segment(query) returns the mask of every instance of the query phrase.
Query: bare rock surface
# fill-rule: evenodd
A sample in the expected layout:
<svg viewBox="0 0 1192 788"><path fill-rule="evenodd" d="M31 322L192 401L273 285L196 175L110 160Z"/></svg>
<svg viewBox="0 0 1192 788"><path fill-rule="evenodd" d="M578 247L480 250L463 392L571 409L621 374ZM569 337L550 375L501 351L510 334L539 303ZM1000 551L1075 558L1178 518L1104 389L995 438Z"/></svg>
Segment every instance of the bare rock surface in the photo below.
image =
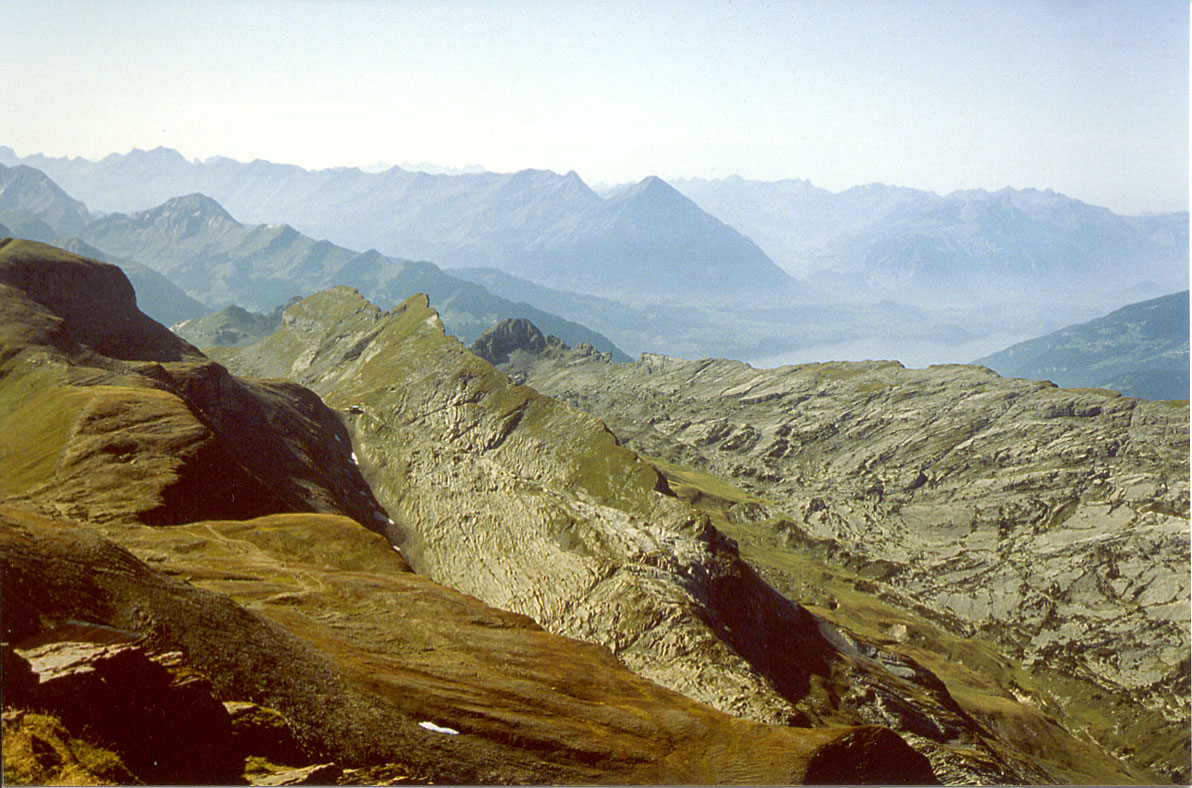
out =
<svg viewBox="0 0 1192 788"><path fill-rule="evenodd" d="M1039 679L1045 690L1023 701L1067 713L1065 725L1159 780L1188 781L1189 669L1188 404L1134 400L1107 391L1059 389L1045 382L1001 378L984 368L954 365L911 371L894 362L838 362L758 370L742 363L719 360L686 361L647 354L634 364L616 365L586 356L541 355L510 369L528 384L603 419L625 445L645 455L727 479L751 499L726 502L730 520L765 524L768 544L819 556L867 575L869 592L963 637L985 638ZM803 584L800 599L815 604L815 592Z"/></svg>
<svg viewBox="0 0 1192 788"><path fill-rule="evenodd" d="M416 570L498 607L525 614L552 632L606 645L632 670L698 700L752 720L791 724L882 724L904 734L954 780L968 782L1046 781L1058 778L960 709L936 676L871 643L862 650L841 645L835 628L775 593L739 555L735 544L712 527L705 514L680 501L656 470L617 442L603 424L526 387L516 386L449 336L423 297L416 297L387 313L348 289L338 288L311 297L285 310L279 330L262 342L221 357L240 374L287 377L309 386L345 415L362 471L389 515L379 526ZM1130 779L1110 757L1102 766L1115 779ZM551 357L599 357L550 351Z"/></svg>

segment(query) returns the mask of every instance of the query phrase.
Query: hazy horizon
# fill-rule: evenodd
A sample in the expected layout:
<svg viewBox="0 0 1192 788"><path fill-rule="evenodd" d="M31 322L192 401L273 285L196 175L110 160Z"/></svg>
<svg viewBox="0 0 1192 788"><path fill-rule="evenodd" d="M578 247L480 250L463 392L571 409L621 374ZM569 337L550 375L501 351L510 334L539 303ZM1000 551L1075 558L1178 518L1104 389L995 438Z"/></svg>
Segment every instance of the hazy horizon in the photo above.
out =
<svg viewBox="0 0 1192 788"><path fill-rule="evenodd" d="M261 157L261 161L286 166L297 166L308 171L344 169L357 169L367 174L376 174L395 167L412 172L424 172L430 174L463 175L484 173L497 175L512 174L514 170L495 170L476 163L455 167L446 166L424 161L399 163L377 162L367 165L334 165L327 167L308 168L294 162L272 160ZM1075 199L1080 199L1047 186L1024 185L1018 186L1005 185L997 188L975 187L963 187L947 192L943 192L895 183L870 182L853 184L837 189L828 189L806 178L792 177L777 179L750 178L745 180L763 183L802 182L837 195L850 189L875 185L910 189L946 197L953 193L983 190L992 194L1007 188L1020 191L1052 192ZM165 144L152 149L138 148L112 152L103 156L55 156L39 151L24 152L16 150L0 141L0 147L9 147L21 159L41 155L51 158L81 159L95 164L110 155L126 156L136 151L149 152L158 149L165 149L178 153L189 162L207 163L222 158L245 164L252 162L218 154L206 157L190 156ZM614 183L592 180L577 172L584 183L599 194L634 184L651 177L661 177L650 173L635 181ZM1187 212L1187 208L1170 211L1141 211L1133 214L1121 212L1123 216ZM702 180L701 176L680 176L662 179L669 182ZM744 177L733 173L718 178ZM567 173L549 170L561 176ZM547 168L525 168L543 170Z"/></svg>
<svg viewBox="0 0 1192 788"><path fill-rule="evenodd" d="M8 78L0 84L0 142L22 153L98 158L114 151L167 146L194 158L264 159L312 168L426 161L447 168L576 170L588 183L626 183L654 174L667 179L739 176L757 180L805 179L832 192L875 181L945 194L961 189L1048 188L1125 214L1188 208L1188 4L1180 2L1121 3L1031 0L1013 5L927 1L830 3L618 2L598 6L560 2L237 0L165 3L55 1L7 3L8 38L0 62Z"/></svg>

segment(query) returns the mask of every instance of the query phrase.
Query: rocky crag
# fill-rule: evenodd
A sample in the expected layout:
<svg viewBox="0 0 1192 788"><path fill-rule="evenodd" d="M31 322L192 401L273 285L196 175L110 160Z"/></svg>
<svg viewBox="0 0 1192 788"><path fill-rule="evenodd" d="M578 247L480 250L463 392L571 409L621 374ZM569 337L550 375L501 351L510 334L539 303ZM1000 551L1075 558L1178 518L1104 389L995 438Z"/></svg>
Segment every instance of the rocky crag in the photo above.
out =
<svg viewBox="0 0 1192 788"><path fill-rule="evenodd" d="M825 565L794 564L798 556L812 556L853 573L847 593L862 593L884 611L886 625L871 621L875 633L904 654L928 628L991 647L979 661L1001 680L1000 694L1052 715L1077 737L1128 765L1137 780L1184 782L1189 779L1189 499L1187 403L1152 403L1101 390L1066 390L1045 382L1004 379L980 367L940 366L911 371L894 362L825 363L761 370L733 361L684 361L646 354L634 364L616 365L583 354L540 354L529 348L511 351L503 367L512 377L601 418L627 447L658 460L674 484L723 514L722 523L777 587L835 620L850 620L846 609L813 580Z"/></svg>
<svg viewBox="0 0 1192 788"><path fill-rule="evenodd" d="M220 359L241 374L286 377L309 386L346 417L363 474L392 519L380 527L418 571L495 606L528 615L550 631L606 645L631 669L682 693L738 715L769 722L833 724L880 721L905 735L949 781L968 782L1138 779L1116 760L1068 734L1050 716L1024 705L1007 692L995 698L1070 752L1054 762L1009 742L1007 737L960 707L937 675L909 654L900 654L874 638L856 637L775 593L710 521L708 513L679 499L664 476L616 440L602 423L510 380L445 333L435 313L420 296L387 313L344 287L311 296L285 310L278 332L254 346L220 353ZM612 363L586 349L575 353L523 326L507 324L476 349L513 363L528 352L511 346L519 336L555 360L587 356L600 365Z"/></svg>
<svg viewBox="0 0 1192 788"><path fill-rule="evenodd" d="M0 246L0 400L4 405L0 542L4 640L5 776L31 782L390 782L394 781L612 783L932 782L931 767L888 728L869 726L774 727L730 716L629 672L608 648L552 635L526 616L496 609L416 573L378 530L397 540L416 566L454 569L470 561L471 575L504 590L511 604L545 612L555 586L595 572L605 606L630 618L650 612L649 627L624 627L623 654L644 653L651 632L682 646L672 621L707 655L708 676L674 673L722 689L739 679L747 704L769 696L784 704L783 721L813 722L767 682L764 649L799 658L770 674L786 682L838 682L873 669L838 657L813 617L769 591L706 521L670 495L657 471L620 447L601 425L526 389L500 389L511 411L469 409L468 376L504 380L499 373L445 338L432 312L414 302L384 321L356 296L354 319L408 333L428 354L424 372L443 373L441 348L473 360L436 380L442 392L400 386L401 367L387 367L388 382L423 419L424 434L397 420L359 425L378 405L367 388L343 391L351 404L338 416L298 384L238 378L136 311L129 282L113 267L33 243L6 240ZM574 556L569 575L506 560L510 532L478 530L497 498L465 500L510 478L485 428L468 429L468 416L486 426L491 414L505 427L496 444L518 445L518 428L560 429L583 450L570 460L540 451L537 467L526 462L503 512L553 498L562 478L586 492L554 503L558 539ZM197 763L177 742L203 737L232 747ZM389 475L384 507L364 478L386 460L405 475ZM355 340L347 361L392 353L389 340L371 347ZM922 676L904 687L941 706L947 699ZM632 556L606 576L588 553ZM736 654L731 631L751 628L756 651ZM127 738L113 722L123 715L153 734ZM370 439L385 428L404 441L388 453ZM316 346L299 368L330 377ZM694 597L694 591L743 603L736 613ZM301 304L288 311L283 327L311 327ZM449 533L451 549L435 553L435 527ZM670 662L690 671L699 663L680 653ZM438 486L442 504L423 492L423 478ZM676 580L675 565L692 576L689 589ZM581 627L609 620L593 609ZM436 395L449 401L433 416ZM477 440L475 460L462 450Z"/></svg>

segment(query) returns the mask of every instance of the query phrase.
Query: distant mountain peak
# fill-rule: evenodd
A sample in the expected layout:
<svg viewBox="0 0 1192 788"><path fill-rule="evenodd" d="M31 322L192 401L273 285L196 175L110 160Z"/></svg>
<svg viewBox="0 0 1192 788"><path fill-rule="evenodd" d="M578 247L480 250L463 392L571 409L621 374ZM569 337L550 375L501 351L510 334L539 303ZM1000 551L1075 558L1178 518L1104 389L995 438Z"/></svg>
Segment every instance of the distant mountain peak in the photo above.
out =
<svg viewBox="0 0 1192 788"><path fill-rule="evenodd" d="M150 213L183 213L208 217L216 217L235 222L232 216L214 199L200 193L194 193L169 199L156 209L151 209Z"/></svg>
<svg viewBox="0 0 1192 788"><path fill-rule="evenodd" d="M636 203L653 203L672 202L689 203L695 208L694 204L661 178L655 175L650 175L611 198L613 200L618 200L627 202L632 201Z"/></svg>
<svg viewBox="0 0 1192 788"><path fill-rule="evenodd" d="M520 350L536 355L550 348L561 350L568 349L567 345L553 335L546 335L529 320L524 318L504 319L483 333L469 348L473 353L494 365L504 363L513 352Z"/></svg>
<svg viewBox="0 0 1192 788"><path fill-rule="evenodd" d="M128 161L147 166L168 166L185 165L190 163L178 150L161 146L150 149L134 148L123 156L114 153L104 157L99 163L104 164L119 164L121 160Z"/></svg>
<svg viewBox="0 0 1192 788"><path fill-rule="evenodd" d="M154 208L133 214L130 217L144 224L158 226L178 239L190 237L202 231L203 227L240 227L241 225L215 200L202 194L196 193L173 198Z"/></svg>

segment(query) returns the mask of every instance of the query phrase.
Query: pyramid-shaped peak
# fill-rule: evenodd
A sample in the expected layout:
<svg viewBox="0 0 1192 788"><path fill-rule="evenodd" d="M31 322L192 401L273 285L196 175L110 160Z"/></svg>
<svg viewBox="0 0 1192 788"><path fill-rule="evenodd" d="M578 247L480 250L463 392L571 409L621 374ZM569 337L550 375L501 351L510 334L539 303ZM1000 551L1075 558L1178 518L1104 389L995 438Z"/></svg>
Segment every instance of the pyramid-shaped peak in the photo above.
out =
<svg viewBox="0 0 1192 788"><path fill-rule="evenodd" d="M222 205L212 198L200 193L186 195L172 198L156 208L146 212L151 214L164 215L176 214L223 220L235 222L234 218L224 209Z"/></svg>
<svg viewBox="0 0 1192 788"><path fill-rule="evenodd" d="M662 200L676 200L687 202L687 199L663 179L655 175L651 175L644 178L636 184L630 187L620 195L622 199L657 201Z"/></svg>

